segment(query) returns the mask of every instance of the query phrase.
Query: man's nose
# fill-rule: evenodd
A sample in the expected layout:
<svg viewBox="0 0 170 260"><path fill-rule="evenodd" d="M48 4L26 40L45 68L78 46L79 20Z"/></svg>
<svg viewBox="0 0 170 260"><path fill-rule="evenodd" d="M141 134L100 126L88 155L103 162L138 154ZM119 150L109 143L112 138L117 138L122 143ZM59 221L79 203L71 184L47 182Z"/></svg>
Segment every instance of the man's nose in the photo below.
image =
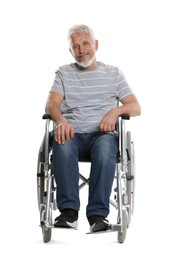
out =
<svg viewBox="0 0 170 260"><path fill-rule="evenodd" d="M81 45L80 44L79 49L80 54L82 54L84 51L84 47L85 46Z"/></svg>

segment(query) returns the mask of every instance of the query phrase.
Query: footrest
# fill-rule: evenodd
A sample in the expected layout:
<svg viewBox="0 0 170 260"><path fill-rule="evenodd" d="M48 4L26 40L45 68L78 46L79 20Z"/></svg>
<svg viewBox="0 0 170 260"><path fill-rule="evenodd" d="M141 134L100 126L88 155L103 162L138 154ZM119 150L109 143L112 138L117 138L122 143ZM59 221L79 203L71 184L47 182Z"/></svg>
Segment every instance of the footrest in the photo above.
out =
<svg viewBox="0 0 170 260"><path fill-rule="evenodd" d="M38 225L42 228L50 228L59 229L72 230L79 230L77 228L69 227L71 228L63 227L56 227L53 225Z"/></svg>
<svg viewBox="0 0 170 260"><path fill-rule="evenodd" d="M57 227L53 226L53 228L57 229L61 229L64 230L62 229L67 230L78 230L78 228L70 227Z"/></svg>
<svg viewBox="0 0 170 260"><path fill-rule="evenodd" d="M85 234L102 234L106 233L113 232L121 230L121 225L117 224L112 225L114 224L110 224L108 227L108 229L103 231L92 232L88 232Z"/></svg>

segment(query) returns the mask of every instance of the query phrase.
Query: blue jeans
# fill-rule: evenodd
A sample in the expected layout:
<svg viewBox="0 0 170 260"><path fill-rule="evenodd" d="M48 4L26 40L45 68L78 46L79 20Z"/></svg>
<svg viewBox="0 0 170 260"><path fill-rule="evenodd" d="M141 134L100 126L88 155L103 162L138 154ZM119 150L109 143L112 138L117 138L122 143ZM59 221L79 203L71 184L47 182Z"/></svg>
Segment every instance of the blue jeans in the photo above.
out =
<svg viewBox="0 0 170 260"><path fill-rule="evenodd" d="M53 144L53 167L55 179L57 186L57 205L60 212L62 209L69 208L79 211L80 207L79 192L79 171L78 162L84 158L88 158L91 162L91 167L89 185L89 191L88 204L86 209L86 213L87 217L95 215L99 215L105 217L107 217L109 213L109 200L112 188L115 172L115 168L117 160L118 146L118 138L117 133L105 133L98 132L94 133L83 133L85 134L75 133L74 137L64 144L59 144L54 141Z"/></svg>

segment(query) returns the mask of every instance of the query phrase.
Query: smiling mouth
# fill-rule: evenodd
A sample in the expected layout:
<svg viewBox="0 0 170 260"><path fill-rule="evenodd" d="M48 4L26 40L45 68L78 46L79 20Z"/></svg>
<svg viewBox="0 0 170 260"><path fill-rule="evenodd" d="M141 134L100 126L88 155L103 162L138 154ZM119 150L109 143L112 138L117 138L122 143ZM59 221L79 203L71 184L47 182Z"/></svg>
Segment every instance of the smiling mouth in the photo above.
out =
<svg viewBox="0 0 170 260"><path fill-rule="evenodd" d="M88 55L88 53L86 52L81 53L78 57L79 58L80 58L84 56Z"/></svg>

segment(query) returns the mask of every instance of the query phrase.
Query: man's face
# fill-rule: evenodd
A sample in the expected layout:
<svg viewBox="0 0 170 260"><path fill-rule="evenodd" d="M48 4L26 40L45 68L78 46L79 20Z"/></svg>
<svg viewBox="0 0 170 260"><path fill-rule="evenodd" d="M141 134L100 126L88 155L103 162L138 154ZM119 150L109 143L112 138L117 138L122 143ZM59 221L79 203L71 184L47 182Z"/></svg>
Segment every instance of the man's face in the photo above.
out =
<svg viewBox="0 0 170 260"><path fill-rule="evenodd" d="M80 66L85 68L93 66L96 61L95 58L96 51L98 48L98 43L96 40L94 41L91 39L89 34L87 33L78 33L72 37L71 47L70 50L73 56L77 62Z"/></svg>

